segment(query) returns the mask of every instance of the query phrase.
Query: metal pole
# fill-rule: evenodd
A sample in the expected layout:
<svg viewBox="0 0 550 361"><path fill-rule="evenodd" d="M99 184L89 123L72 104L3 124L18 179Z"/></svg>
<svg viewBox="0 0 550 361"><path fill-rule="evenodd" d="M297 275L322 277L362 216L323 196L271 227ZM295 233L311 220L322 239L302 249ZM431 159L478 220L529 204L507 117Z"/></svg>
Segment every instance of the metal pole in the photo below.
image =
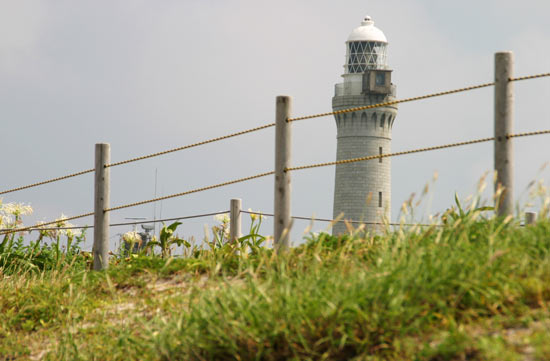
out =
<svg viewBox="0 0 550 361"><path fill-rule="evenodd" d="M497 175L497 179L495 185L495 193L502 191L502 194L495 199L497 206L497 213L501 216L513 215L513 204L514 186L513 172L514 168L513 159L513 149L512 140L506 137L513 132L513 112L514 104L513 84L509 79L513 77L513 71L514 61L512 52L499 52L495 54L495 128L494 157L494 164Z"/></svg>
<svg viewBox="0 0 550 361"><path fill-rule="evenodd" d="M242 202L241 199L230 199L230 243L236 243L241 236L241 206Z"/></svg>
<svg viewBox="0 0 550 361"><path fill-rule="evenodd" d="M291 126L287 119L291 117L292 102L292 98L288 96L278 96L276 99L276 118L275 141L275 183L274 206L274 241L276 249L284 249L289 247L289 233L291 225L291 182L290 173L285 170L290 167L291 153Z"/></svg>
<svg viewBox="0 0 550 361"><path fill-rule="evenodd" d="M535 224L536 220L536 212L525 212L525 225L530 225Z"/></svg>
<svg viewBox="0 0 550 361"><path fill-rule="evenodd" d="M109 245L109 212L104 212L104 209L108 208L110 203L110 168L106 168L105 165L110 163L110 145L106 143L100 143L95 145L95 175L94 212L94 233L93 256L93 270L102 270L107 268L109 263L108 257Z"/></svg>

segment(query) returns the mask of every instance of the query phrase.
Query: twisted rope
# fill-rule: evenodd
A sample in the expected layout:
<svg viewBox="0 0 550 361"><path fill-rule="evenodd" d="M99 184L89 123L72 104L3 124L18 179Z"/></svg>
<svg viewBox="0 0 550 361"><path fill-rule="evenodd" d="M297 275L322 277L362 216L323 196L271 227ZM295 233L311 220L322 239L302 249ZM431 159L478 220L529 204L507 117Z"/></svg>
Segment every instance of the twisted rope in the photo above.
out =
<svg viewBox="0 0 550 361"><path fill-rule="evenodd" d="M347 109L324 113L306 116L291 118L288 119L289 122L301 120L340 114L375 108L383 107L402 103L416 101L440 96L463 92L486 87L492 86L496 83L492 82L457 89L440 92L419 96L395 100L381 103L358 107L351 108Z"/></svg>
<svg viewBox="0 0 550 361"><path fill-rule="evenodd" d="M331 222L329 223L342 222L342 223L347 222L344 220L339 220L323 218L308 217L300 216L291 216L292 219L312 221ZM387 225L394 226L423 226L427 227L432 226L441 226L433 223L433 225L427 224L395 223L387 223ZM274 214L259 212L241 210L241 213L264 216L274 217ZM349 223L354 224L377 225L386 225L386 223L380 222L374 222L352 221L347 221Z"/></svg>
<svg viewBox="0 0 550 361"><path fill-rule="evenodd" d="M96 170L94 169L89 169L87 170L86 170L71 174L64 176L51 179L35 183L28 185L15 188L7 190L0 192L0 195L18 191L42 185L59 181L78 176L85 174L94 172Z"/></svg>
<svg viewBox="0 0 550 361"><path fill-rule="evenodd" d="M408 98L359 107L307 116L297 117L287 119L288 122L340 114L381 107L431 98L446 95L473 90L486 87L493 86L494 82L482 84L446 91ZM113 167L159 156L195 147L257 131L271 127L276 123L265 124L265 125L215 138L155 153L105 165L105 167ZM94 172L94 168L83 171L23 186L10 189L0 192L1 195L26 189L43 185ZM550 73L543 73L539 74L531 75L521 77L509 78L509 81L518 81L527 80L545 77L549 77Z"/></svg>
<svg viewBox="0 0 550 361"><path fill-rule="evenodd" d="M540 130L542 131L525 132L523 133L509 134L505 137L508 139L518 137L522 137L529 136L546 134L550 134L550 130Z"/></svg>
<svg viewBox="0 0 550 361"><path fill-rule="evenodd" d="M49 225L55 224L60 222L64 222L68 221L82 218L95 215L94 214L94 212L89 212L91 213L81 214L81 215L64 218L49 222L37 224L33 226L24 227L20 228L16 228L8 230L3 230L0 234L1 235L5 235L15 233L28 231L33 230L41 230L42 227ZM67 227L67 229L71 228L73 227ZM79 228L85 228L83 227L76 227ZM49 228L47 228L43 230L47 230ZM55 228L58 229L60 228Z"/></svg>
<svg viewBox="0 0 550 361"><path fill-rule="evenodd" d="M121 165L158 156L195 147L214 142L238 136L257 131L271 127L276 123L272 123L261 126L223 136L176 148L134 158L105 165L105 167L112 167ZM6 190L0 192L0 195L10 193L51 183L94 172L95 168L86 170L64 176L51 179L19 187Z"/></svg>
<svg viewBox="0 0 550 361"><path fill-rule="evenodd" d="M370 109L388 106L402 103L415 101L452 94L474 90L495 85L494 81L489 83L485 83L456 89L419 96L407 98L370 105L329 112L306 116L290 118L287 120L290 122L295 121L315 118L334 115ZM518 81L527 80L545 77L549 77L550 73L540 73L542 74L537 74L513 78L509 78L509 81Z"/></svg>
<svg viewBox="0 0 550 361"><path fill-rule="evenodd" d="M275 126L275 123L265 124L265 125L234 133L227 135L218 137L195 143L159 152L130 159L109 164L106 164L105 167L113 167L138 161L155 157L191 148L207 144L242 135L265 129L271 127Z"/></svg>
<svg viewBox="0 0 550 361"><path fill-rule="evenodd" d="M473 140L461 142L447 144L404 151L399 152L376 155L362 157L349 159L330 162L314 164L310 165L286 168L285 171L291 171L307 169L326 166L344 164L370 160L374 159L378 159L397 156L430 151L454 147L478 143L486 142L494 140L494 137L490 137L488 138L484 138Z"/></svg>
<svg viewBox="0 0 550 361"><path fill-rule="evenodd" d="M182 196L190 194L204 191L221 187L228 185L234 184L274 174L274 171L273 171L263 173L247 177L229 181L213 185L195 189L183 192L170 195L147 200L124 205L114 207L105 209L105 212L109 211L113 211L122 209L141 205L163 200Z"/></svg>
<svg viewBox="0 0 550 361"><path fill-rule="evenodd" d="M550 75L550 73L540 73L542 74L538 74L525 76L513 78L509 78L508 80L513 82L514 81L518 81L527 80L545 77L549 77Z"/></svg>
<svg viewBox="0 0 550 361"><path fill-rule="evenodd" d="M416 149L407 151L362 157L344 160L294 167L286 168L285 171L293 171L333 165L344 164L403 155L430 151L473 144L492 141L496 138L489 137L472 140ZM117 210L141 205L204 191L242 182L274 174L274 170L255 175L225 182L209 186L170 195L133 203L105 209L104 212ZM0 235L26 231L43 228L48 225L54 224L61 221L69 221L94 215L94 212L84 214L27 227L11 229L12 230L1 230ZM511 134L506 135L507 139L513 138L547 134L550 134L550 130L544 130ZM151 223L151 221L146 222L132 222L116 224L112 224L111 226L145 223ZM220 214L220 212L210 214L186 217L188 218L203 217L201 216ZM293 218L310 220L312 218L294 216ZM316 220L330 222L335 220L323 219ZM171 220L186 219L184 217L165 220ZM253 212L242 211L240 212L252 214ZM273 216L271 214L259 213L263 215ZM68 227L71 228L83 228L81 227ZM372 223L361 222L367 224ZM358 223L356 221L351 223Z"/></svg>

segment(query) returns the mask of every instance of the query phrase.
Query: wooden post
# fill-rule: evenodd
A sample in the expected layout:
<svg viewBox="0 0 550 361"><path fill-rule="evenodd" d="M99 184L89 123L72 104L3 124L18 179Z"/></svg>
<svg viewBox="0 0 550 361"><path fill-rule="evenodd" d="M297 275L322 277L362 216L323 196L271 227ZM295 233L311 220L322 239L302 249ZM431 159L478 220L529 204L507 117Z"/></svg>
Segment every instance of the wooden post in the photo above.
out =
<svg viewBox="0 0 550 361"><path fill-rule="evenodd" d="M102 270L107 268L109 263L108 255L109 249L109 212L103 212L109 207L110 201L110 168L106 168L105 165L110 163L110 145L105 143L100 143L95 145L95 182L94 205L94 233L93 256L93 270Z"/></svg>
<svg viewBox="0 0 550 361"><path fill-rule="evenodd" d="M513 77L513 71L514 61L512 52L499 52L495 54L495 119L494 165L497 173L497 179L495 185L495 193L502 187L502 194L495 200L498 206L497 213L501 216L513 215L514 177L513 151L512 140L506 137L513 132L513 116L514 104L513 84L509 79Z"/></svg>
<svg viewBox="0 0 550 361"><path fill-rule="evenodd" d="M538 215L534 212L525 212L525 225L531 225L535 223L536 221L536 215Z"/></svg>
<svg viewBox="0 0 550 361"><path fill-rule="evenodd" d="M230 204L230 243L236 243L241 236L241 206L242 202L241 199L231 199Z"/></svg>
<svg viewBox="0 0 550 361"><path fill-rule="evenodd" d="M284 170L290 166L291 154L291 124L286 120L291 117L292 102L292 98L288 96L278 96L276 99L276 118L275 141L275 183L274 206L274 242L276 250L289 248L289 235L291 224L291 182L290 173Z"/></svg>

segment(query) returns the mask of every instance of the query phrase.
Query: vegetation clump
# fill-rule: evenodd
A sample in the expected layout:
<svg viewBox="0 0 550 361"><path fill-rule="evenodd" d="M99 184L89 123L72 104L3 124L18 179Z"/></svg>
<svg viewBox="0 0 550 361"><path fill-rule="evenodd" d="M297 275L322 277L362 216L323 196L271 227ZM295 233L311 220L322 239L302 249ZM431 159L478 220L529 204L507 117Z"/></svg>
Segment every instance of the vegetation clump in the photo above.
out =
<svg viewBox="0 0 550 361"><path fill-rule="evenodd" d="M46 266L31 267L11 256L14 248L23 255L35 254L33 248L15 246L1 253L0 286L0 354L8 359L195 360L302 360L483 360L550 359L550 312L550 223L545 215L534 225L522 226L518 219L490 216L491 209L471 207L464 211L457 199L457 205L444 214L441 223L427 226L402 226L374 235L358 231L339 238L325 233L309 235L303 244L278 255L269 245L269 240L259 234L260 217L256 216L248 234L234 243L227 242L223 223L214 239L199 247L174 235L178 225L166 226L160 240L151 247L161 247L160 255L149 252L114 257L107 272L93 272L86 268L86 253L70 251L68 246ZM184 256L176 256L169 251L169 245L183 247Z"/></svg>

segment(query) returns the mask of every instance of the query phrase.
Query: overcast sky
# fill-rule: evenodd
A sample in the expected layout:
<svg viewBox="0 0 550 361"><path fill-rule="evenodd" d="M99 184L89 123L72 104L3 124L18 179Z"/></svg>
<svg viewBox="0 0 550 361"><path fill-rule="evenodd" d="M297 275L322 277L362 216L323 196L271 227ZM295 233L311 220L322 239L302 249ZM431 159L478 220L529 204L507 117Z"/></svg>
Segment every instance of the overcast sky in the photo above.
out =
<svg viewBox="0 0 550 361"><path fill-rule="evenodd" d="M494 52L513 50L516 75L550 72L550 2L546 0L418 1L392 0L294 0L266 1L262 0L62 1L0 0L0 117L2 124L2 190L94 167L94 143L110 142L114 162L273 122L276 95L293 96L295 116L330 111L335 82L341 82L347 36L368 13L386 36L390 44L388 58L399 98L493 81ZM157 197L272 170L274 161L273 128L249 135L112 169L111 206L115 206L154 197L157 171ZM401 105L393 130L393 151L493 136L493 88ZM435 172L440 175L425 203L433 214L451 206L455 191L463 198L475 192L478 179L492 168L492 142L455 149L398 157L392 160L392 213L395 220L402 202L414 192L419 193ZM154 217L174 217L228 209L230 198L243 198L243 208L273 212L273 181L271 177L144 206L113 212L111 221L123 221L125 217ZM36 212L26 223L93 211L93 173L73 179L6 195L2 200L30 203ZM331 218L334 186L334 167L293 172L292 214ZM334 118L326 117L293 123L293 165L335 160L336 132ZM515 83L515 131L550 129L550 78ZM549 135L514 140L516 163L516 199L526 202L524 189L532 179L550 179L550 167L539 173L541 166L550 160ZM180 233L202 239L202 224L215 222L208 218L185 223ZM308 222L296 222L293 238L298 239ZM261 231L271 235L273 226L267 221ZM111 230L113 236L130 228L124 227ZM93 224L90 217L73 223ZM425 214L421 205L418 218ZM315 231L327 225L318 223Z"/></svg>

